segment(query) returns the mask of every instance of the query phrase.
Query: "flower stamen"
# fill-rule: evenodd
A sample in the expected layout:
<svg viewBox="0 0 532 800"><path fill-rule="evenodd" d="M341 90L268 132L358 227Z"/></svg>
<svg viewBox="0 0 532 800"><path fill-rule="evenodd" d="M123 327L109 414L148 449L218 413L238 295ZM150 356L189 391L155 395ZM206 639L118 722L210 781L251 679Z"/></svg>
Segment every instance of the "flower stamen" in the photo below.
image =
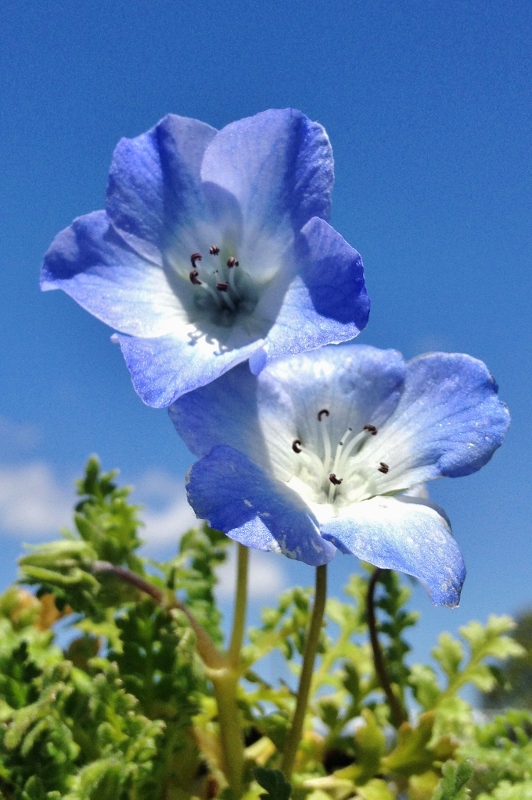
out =
<svg viewBox="0 0 532 800"><path fill-rule="evenodd" d="M389 471L389 465L383 462L380 462L380 466L378 467L378 471L384 474L387 474Z"/></svg>
<svg viewBox="0 0 532 800"><path fill-rule="evenodd" d="M295 439L292 444L292 450L296 453L298 454L302 452L302 446L301 448L302 443L300 439Z"/></svg>
<svg viewBox="0 0 532 800"><path fill-rule="evenodd" d="M378 433L378 429L373 425L365 425L362 429L368 431L371 435L375 435Z"/></svg>
<svg viewBox="0 0 532 800"><path fill-rule="evenodd" d="M212 255L218 255L220 251L220 249L219 247L215 245L211 245L209 248L209 253Z"/></svg>

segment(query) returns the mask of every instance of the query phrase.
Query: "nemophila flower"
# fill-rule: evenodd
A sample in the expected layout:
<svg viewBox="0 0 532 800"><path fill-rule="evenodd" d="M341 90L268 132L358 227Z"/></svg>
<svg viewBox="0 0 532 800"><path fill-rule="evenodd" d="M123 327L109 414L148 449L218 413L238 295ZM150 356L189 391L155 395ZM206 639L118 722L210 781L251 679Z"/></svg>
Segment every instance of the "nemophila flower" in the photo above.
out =
<svg viewBox="0 0 532 800"><path fill-rule="evenodd" d="M353 339L367 323L369 308L360 256L327 222L333 179L332 149L324 129L295 109L269 110L231 124L219 131L197 120L168 115L146 134L119 142L111 166L105 209L79 218L57 236L45 258L41 283L43 290L61 288L92 314L114 327L136 390L148 405L165 407L183 394L213 380L247 358L255 374L274 358Z"/></svg>
<svg viewBox="0 0 532 800"><path fill-rule="evenodd" d="M404 494L410 489L440 476L458 477L473 473L485 464L502 441L510 420L506 406L497 398L497 386L483 363L467 355L435 353L421 356L406 364L398 352L363 346L330 347L273 363L256 377L240 365L215 382L181 398L169 409L174 425L192 452L201 458L189 471L187 486L189 501L198 516L248 547L279 552L312 565L326 564L340 549L380 567L399 570L417 577L425 586L435 604L457 605L465 573L463 561L443 509L423 497Z"/></svg>

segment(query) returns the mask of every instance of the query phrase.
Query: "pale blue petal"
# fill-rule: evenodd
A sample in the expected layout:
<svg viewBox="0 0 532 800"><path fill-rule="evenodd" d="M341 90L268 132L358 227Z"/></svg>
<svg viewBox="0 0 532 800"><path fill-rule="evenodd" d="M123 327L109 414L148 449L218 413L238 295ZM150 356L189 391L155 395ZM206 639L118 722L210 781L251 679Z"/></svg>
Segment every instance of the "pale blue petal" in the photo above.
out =
<svg viewBox="0 0 532 800"><path fill-rule="evenodd" d="M206 149L201 172L202 179L225 188L238 200L243 212L245 224L254 235L260 235L261 230L274 231L288 217L294 230L298 231L313 216L329 218L333 177L333 163L332 152L327 135L321 125L310 121L305 115L294 109L273 109L232 123L221 130Z"/></svg>
<svg viewBox="0 0 532 800"><path fill-rule="evenodd" d="M171 240L177 238L179 230L185 225L195 225L206 216L206 207L202 192L200 169L205 150L216 134L216 130L203 122L170 114L163 118L154 128L132 139L121 139L115 150L110 170L106 207L110 219L137 251L150 257L154 249L163 251Z"/></svg>
<svg viewBox="0 0 532 800"><path fill-rule="evenodd" d="M425 500L403 496L399 497L377 497L355 504L343 511L341 516L320 524L322 534L345 553L352 554L378 567L397 570L414 576L424 585L435 605L458 606L461 589L466 573L461 553L451 533L449 523L441 508Z"/></svg>
<svg viewBox="0 0 532 800"><path fill-rule="evenodd" d="M142 257L131 249L117 234L104 211L97 211L75 220L71 226L58 234L46 255L41 275L41 288L45 290L61 288L84 308L101 320L121 332L138 336L161 336L182 324L184 313L180 303L169 284L161 265Z"/></svg>
<svg viewBox="0 0 532 800"><path fill-rule="evenodd" d="M189 501L198 517L207 521L210 526L219 530L246 546L256 549L281 552L289 557L314 566L322 565L329 562L335 554L336 548L321 537L315 518L310 510L297 494L275 479L236 450L223 446L215 448L191 468L187 477L187 493Z"/></svg>
<svg viewBox="0 0 532 800"><path fill-rule="evenodd" d="M440 476L459 477L475 472L487 462L502 442L509 424L509 414L506 405L498 399L496 383L483 362L463 354L433 353L416 358L408 364L404 390L400 402L392 416L371 445L373 459L389 464L390 469L382 484L384 492L408 487Z"/></svg>
<svg viewBox="0 0 532 800"><path fill-rule="evenodd" d="M217 380L179 398L169 409L170 416L178 433L192 453L199 457L206 455L214 446L223 445L231 446L280 479L289 480L294 471L293 462L296 456L291 446L298 433L298 414L294 409L290 394L266 371L258 377L252 375L247 364L242 363L221 376Z"/></svg>
<svg viewBox="0 0 532 800"><path fill-rule="evenodd" d="M169 409L170 417L178 433L192 453L200 458L205 455L214 447L220 445L231 446L256 461L256 456L265 448L259 421L259 414L257 400L258 381L251 373L247 364L243 362L219 377L215 383L210 383L180 397Z"/></svg>
<svg viewBox="0 0 532 800"><path fill-rule="evenodd" d="M186 331L181 335L170 334L162 337L146 339L120 335L116 337L122 350L135 390L146 404L158 408L169 406L180 396L214 380L232 367L247 359L262 342L254 343L237 348L225 348L216 341L206 335L187 336Z"/></svg>
<svg viewBox="0 0 532 800"><path fill-rule="evenodd" d="M400 399L405 373L405 365L401 354L394 350L381 350L370 346L348 345L327 347L297 356L281 359L270 364L258 377L261 382L268 382L272 388L259 409L259 413L263 414L266 407L272 418L280 413L281 406L287 408L285 396L289 397L293 406L292 413L297 423L297 436L310 445L322 442L321 424L316 415L324 408L331 412L326 421L331 441L339 441L349 426L358 431L369 423L378 427L392 414Z"/></svg>
<svg viewBox="0 0 532 800"><path fill-rule="evenodd" d="M264 352L256 355L250 365L253 372L258 373L270 361L285 355L315 349L326 344L335 344L351 340L356 337L368 321L370 302L365 288L363 264L359 253L353 248L326 222L314 217L303 229L297 240L296 261L299 266L298 274L292 281L279 308L277 295L278 287L273 287L271 293L265 292L255 312L274 323L267 336Z"/></svg>

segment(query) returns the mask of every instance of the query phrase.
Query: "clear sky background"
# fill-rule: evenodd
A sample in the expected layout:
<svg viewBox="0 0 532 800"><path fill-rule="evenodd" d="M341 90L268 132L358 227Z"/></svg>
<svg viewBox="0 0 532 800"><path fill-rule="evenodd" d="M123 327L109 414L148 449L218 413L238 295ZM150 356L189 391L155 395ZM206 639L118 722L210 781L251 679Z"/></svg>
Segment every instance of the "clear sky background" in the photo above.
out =
<svg viewBox="0 0 532 800"><path fill-rule="evenodd" d="M0 97L0 262L2 269L0 372L0 533L2 537L1 584L13 579L22 542L50 538L70 517L74 482L90 453L98 452L105 468L120 467L123 479L136 485L135 500L145 502L149 551L171 554L178 532L190 522L183 491L184 472L192 460L164 412L146 408L133 391L119 349L109 342L110 331L60 292L40 294L37 280L42 257L55 234L77 216L102 207L112 150L120 137L139 135L168 112L199 118L216 127L270 107L295 106L326 127L335 150L336 172L332 223L364 258L373 314L360 342L399 349L408 357L431 350L467 352L487 362L514 417L507 441L487 467L473 477L432 483L430 496L446 508L469 571L459 610L433 609L423 591L415 590L412 605L423 613L413 656L423 657L439 631L491 613L513 613L532 604L531 472L532 432L530 409L532 392L531 101L532 4L527 0L277 0L262 4L231 0L18 1L1 7ZM313 569L268 553L254 577L254 612L284 585L313 582ZM355 558L338 555L330 569L333 592L358 565Z"/></svg>

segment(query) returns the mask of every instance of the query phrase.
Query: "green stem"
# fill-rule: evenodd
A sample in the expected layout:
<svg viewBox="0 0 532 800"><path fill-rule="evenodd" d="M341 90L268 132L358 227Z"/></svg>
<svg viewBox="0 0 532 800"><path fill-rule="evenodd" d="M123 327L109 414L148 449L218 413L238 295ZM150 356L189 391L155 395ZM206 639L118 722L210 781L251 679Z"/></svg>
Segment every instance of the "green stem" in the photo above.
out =
<svg viewBox="0 0 532 800"><path fill-rule="evenodd" d="M210 672L209 676L213 684L218 713L218 718L221 750L222 750L223 771L236 800L241 797L244 762L244 744L242 732L242 721L240 711L237 704L237 685L239 676L237 672L230 668Z"/></svg>
<svg viewBox="0 0 532 800"><path fill-rule="evenodd" d="M112 574L127 582L154 599L156 603L167 609L177 608L185 614L195 634L198 652L205 665L212 669L220 669L225 663L224 657L218 650L205 630L186 606L177 598L164 592L135 573L125 568L102 561L96 561L91 564L92 572L96 574Z"/></svg>
<svg viewBox="0 0 532 800"><path fill-rule="evenodd" d="M236 593L232 634L228 654L229 662L233 668L238 669L240 665L242 644L244 636L247 598L249 556L249 549L238 543L238 555L237 576Z"/></svg>
<svg viewBox="0 0 532 800"><path fill-rule="evenodd" d="M291 727L285 744L282 765L282 770L286 780L290 781L301 737L307 708L315 658L323 621L327 590L327 568L325 564L316 568L315 598L313 610L304 651L302 667L300 678L295 712Z"/></svg>
<svg viewBox="0 0 532 800"><path fill-rule="evenodd" d="M407 718L404 708L394 692L387 673L383 655L378 636L378 629L375 611L375 589L378 581L384 571L380 568L376 568L372 575L368 585L367 598L367 618L374 663L375 671L381 686L387 698L391 713L391 720L395 727L399 727Z"/></svg>

